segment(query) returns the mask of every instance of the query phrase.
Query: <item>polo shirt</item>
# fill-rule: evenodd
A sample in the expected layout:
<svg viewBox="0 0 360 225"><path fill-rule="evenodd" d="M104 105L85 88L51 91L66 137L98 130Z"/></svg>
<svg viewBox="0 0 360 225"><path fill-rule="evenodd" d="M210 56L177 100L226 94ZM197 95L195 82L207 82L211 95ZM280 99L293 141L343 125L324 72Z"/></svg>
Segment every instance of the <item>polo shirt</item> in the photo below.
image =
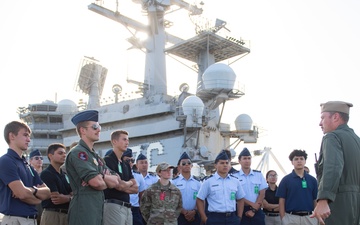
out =
<svg viewBox="0 0 360 225"><path fill-rule="evenodd" d="M277 185L275 189L276 190L272 190L269 186L266 190L265 193L265 197L264 199L270 204L279 204L279 197L276 197ZM266 212L272 212L274 211L269 211L264 208L263 211Z"/></svg>
<svg viewBox="0 0 360 225"><path fill-rule="evenodd" d="M318 189L317 184L317 180L312 176L305 172L304 173L304 177L300 178L293 169L293 172L287 175L281 180L276 193L276 197L283 198L285 199L285 211L287 212L306 211L311 212L314 208L314 201L317 197L317 193ZM306 182L306 188L303 187L302 182Z"/></svg>
<svg viewBox="0 0 360 225"><path fill-rule="evenodd" d="M107 167L117 173L123 181L128 181L135 178L134 177L129 164L124 161L120 162L117 157L114 151L112 151L109 155L104 158ZM105 199L115 199L130 203L130 198L129 194L123 191L120 191L113 188L111 189L104 189ZM120 170L121 167L121 172Z"/></svg>
<svg viewBox="0 0 360 225"><path fill-rule="evenodd" d="M26 160L24 156L20 157L14 150L8 148L8 152L0 158L0 213L5 215L20 216L24 217L29 216L33 216L37 214L36 206L28 204L24 202L17 198L12 197L12 192L8 185L11 182L19 180L23 183L25 187L31 187L43 184L37 172L30 165Z"/></svg>
<svg viewBox="0 0 360 225"><path fill-rule="evenodd" d="M41 172L40 176L43 182L47 185L50 190L50 192L58 192L64 195L68 195L72 192L69 182L67 181L66 176L62 170L60 168L60 173L57 172L54 167L50 164L48 167ZM69 202L61 204L56 205L52 203L51 199L47 199L47 200L42 201L42 207L45 208L49 208L68 209L69 207Z"/></svg>

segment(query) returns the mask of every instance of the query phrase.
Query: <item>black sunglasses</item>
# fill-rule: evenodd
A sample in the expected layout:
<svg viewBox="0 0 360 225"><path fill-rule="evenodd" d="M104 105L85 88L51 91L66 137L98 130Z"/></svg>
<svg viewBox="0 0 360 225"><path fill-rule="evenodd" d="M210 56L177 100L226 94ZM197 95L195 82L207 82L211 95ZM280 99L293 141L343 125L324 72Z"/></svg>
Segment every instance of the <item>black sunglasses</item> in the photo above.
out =
<svg viewBox="0 0 360 225"><path fill-rule="evenodd" d="M126 162L129 163L131 162L132 163L136 162L135 161L135 159L127 159Z"/></svg>
<svg viewBox="0 0 360 225"><path fill-rule="evenodd" d="M98 124L93 124L91 127L94 131L95 130L100 129L101 131L101 126ZM90 127L85 127L85 128L89 128Z"/></svg>
<svg viewBox="0 0 360 225"><path fill-rule="evenodd" d="M192 164L189 160L188 162L182 162L181 165L183 166L187 165L191 165Z"/></svg>
<svg viewBox="0 0 360 225"><path fill-rule="evenodd" d="M36 160L40 160L38 159L43 160L43 157L41 156L36 156L32 157Z"/></svg>

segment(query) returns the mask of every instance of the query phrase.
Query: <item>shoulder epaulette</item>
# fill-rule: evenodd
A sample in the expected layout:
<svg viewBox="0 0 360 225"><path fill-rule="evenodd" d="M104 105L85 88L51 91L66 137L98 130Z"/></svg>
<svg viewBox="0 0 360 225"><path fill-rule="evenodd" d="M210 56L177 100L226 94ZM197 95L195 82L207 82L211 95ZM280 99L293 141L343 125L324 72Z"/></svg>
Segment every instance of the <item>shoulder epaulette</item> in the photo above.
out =
<svg viewBox="0 0 360 225"><path fill-rule="evenodd" d="M257 170L253 170L253 172L256 172L261 173L261 171Z"/></svg>
<svg viewBox="0 0 360 225"><path fill-rule="evenodd" d="M178 176L177 176L172 179L173 180L178 179L180 177Z"/></svg>
<svg viewBox="0 0 360 225"><path fill-rule="evenodd" d="M193 177L194 179L200 182L201 181L200 177L194 176Z"/></svg>
<svg viewBox="0 0 360 225"><path fill-rule="evenodd" d="M148 172L148 174L152 176L156 176L157 175L153 172Z"/></svg>
<svg viewBox="0 0 360 225"><path fill-rule="evenodd" d="M234 178L239 179L238 177L233 175L234 174L229 174L230 176Z"/></svg>
<svg viewBox="0 0 360 225"><path fill-rule="evenodd" d="M204 181L208 179L214 175L209 175L211 176L206 176L201 179L201 181Z"/></svg>
<svg viewBox="0 0 360 225"><path fill-rule="evenodd" d="M133 173L140 174L140 172L138 171L133 170Z"/></svg>

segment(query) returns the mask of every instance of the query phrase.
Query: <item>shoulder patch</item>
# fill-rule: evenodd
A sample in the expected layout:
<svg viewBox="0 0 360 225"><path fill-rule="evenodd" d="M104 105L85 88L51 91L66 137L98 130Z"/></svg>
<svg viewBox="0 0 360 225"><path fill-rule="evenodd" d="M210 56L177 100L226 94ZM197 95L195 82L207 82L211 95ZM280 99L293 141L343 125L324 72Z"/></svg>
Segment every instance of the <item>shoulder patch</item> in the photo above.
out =
<svg viewBox="0 0 360 225"><path fill-rule="evenodd" d="M83 161L87 161L88 159L88 154L87 156L86 152L79 152L78 154L78 158Z"/></svg>
<svg viewBox="0 0 360 225"><path fill-rule="evenodd" d="M177 176L172 179L173 180L178 179L180 177L178 176Z"/></svg>

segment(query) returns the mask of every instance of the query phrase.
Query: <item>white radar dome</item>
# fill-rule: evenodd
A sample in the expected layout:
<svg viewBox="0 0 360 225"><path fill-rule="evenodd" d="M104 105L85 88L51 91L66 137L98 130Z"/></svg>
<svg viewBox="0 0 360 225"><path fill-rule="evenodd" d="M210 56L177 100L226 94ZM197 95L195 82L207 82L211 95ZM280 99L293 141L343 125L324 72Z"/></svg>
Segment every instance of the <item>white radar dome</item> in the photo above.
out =
<svg viewBox="0 0 360 225"><path fill-rule="evenodd" d="M64 100L59 101L58 106L56 110L57 111L63 113L69 113L78 111L78 109L76 103L71 100L67 99L62 99Z"/></svg>
<svg viewBox="0 0 360 225"><path fill-rule="evenodd" d="M221 63L215 63L208 67L205 71L202 77L204 83L205 89L221 88L224 89L233 89L236 78L236 75L232 68L225 64Z"/></svg>
<svg viewBox="0 0 360 225"><path fill-rule="evenodd" d="M253 122L250 116L246 114L241 114L236 118L235 123L236 130L251 130L252 128L252 122Z"/></svg>
<svg viewBox="0 0 360 225"><path fill-rule="evenodd" d="M193 113L194 108L198 116L202 116L204 108L204 104L200 98L196 96L189 96L183 101L182 106L184 115L192 115Z"/></svg>

